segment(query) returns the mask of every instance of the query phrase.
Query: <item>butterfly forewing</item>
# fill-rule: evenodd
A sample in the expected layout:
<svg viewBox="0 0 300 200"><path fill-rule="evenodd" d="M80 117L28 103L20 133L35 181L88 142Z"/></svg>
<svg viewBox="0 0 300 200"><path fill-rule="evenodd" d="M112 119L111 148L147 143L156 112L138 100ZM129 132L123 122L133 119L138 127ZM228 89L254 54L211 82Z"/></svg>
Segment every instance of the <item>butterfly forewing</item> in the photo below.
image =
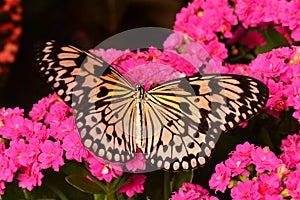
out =
<svg viewBox="0 0 300 200"><path fill-rule="evenodd" d="M71 107L71 91L75 86L77 84L75 80L77 74L80 67L79 67L86 57L86 56L78 51L75 47L69 46L62 47L55 45L54 41L49 41L38 51L37 56L37 62L40 71L47 81L54 89L61 98Z"/></svg>
<svg viewBox="0 0 300 200"><path fill-rule="evenodd" d="M37 56L38 65L41 72L60 97L70 106L76 111L76 124L81 136L83 144L98 156L111 161L126 162L134 157L136 150L136 145L131 133L135 124L126 122L123 119L131 120L132 116L134 103L133 94L134 90L129 82L120 73L97 57L84 50L78 48L71 45L63 46L59 46L54 40L46 43Z"/></svg>

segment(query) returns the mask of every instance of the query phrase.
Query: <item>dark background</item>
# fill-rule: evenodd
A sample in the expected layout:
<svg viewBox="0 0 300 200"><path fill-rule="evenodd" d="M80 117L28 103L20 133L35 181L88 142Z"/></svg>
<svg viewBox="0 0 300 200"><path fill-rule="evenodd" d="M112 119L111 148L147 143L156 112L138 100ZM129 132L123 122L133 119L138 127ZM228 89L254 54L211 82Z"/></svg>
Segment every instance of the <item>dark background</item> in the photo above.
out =
<svg viewBox="0 0 300 200"><path fill-rule="evenodd" d="M10 73L4 88L1 89L0 102L0 107L17 107L24 108L27 113L34 103L51 92L51 88L44 81L35 66L34 60L35 48L47 40L54 39L68 43L76 44L87 49L92 48L107 38L123 31L135 28L152 26L172 29L176 15L187 2L182 0L91 0L87 1L73 0L45 0L41 1L35 0L25 0L22 2L23 10L23 33L20 39L20 49L18 53L16 62L12 65Z"/></svg>

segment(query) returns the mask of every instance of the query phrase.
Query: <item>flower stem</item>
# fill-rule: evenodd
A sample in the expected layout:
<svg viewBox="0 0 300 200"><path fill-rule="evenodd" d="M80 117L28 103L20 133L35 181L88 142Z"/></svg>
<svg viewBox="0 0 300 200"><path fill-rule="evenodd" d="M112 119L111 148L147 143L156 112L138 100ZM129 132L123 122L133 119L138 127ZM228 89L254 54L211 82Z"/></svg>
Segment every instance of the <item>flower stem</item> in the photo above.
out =
<svg viewBox="0 0 300 200"><path fill-rule="evenodd" d="M107 198L105 199L110 200L117 200L117 196L116 196L114 188L111 187L113 186L109 183L105 184L107 185L107 192L106 196Z"/></svg>
<svg viewBox="0 0 300 200"><path fill-rule="evenodd" d="M24 198L27 200L31 199L29 197L29 195L27 189L23 188L22 187L22 191L24 195Z"/></svg>

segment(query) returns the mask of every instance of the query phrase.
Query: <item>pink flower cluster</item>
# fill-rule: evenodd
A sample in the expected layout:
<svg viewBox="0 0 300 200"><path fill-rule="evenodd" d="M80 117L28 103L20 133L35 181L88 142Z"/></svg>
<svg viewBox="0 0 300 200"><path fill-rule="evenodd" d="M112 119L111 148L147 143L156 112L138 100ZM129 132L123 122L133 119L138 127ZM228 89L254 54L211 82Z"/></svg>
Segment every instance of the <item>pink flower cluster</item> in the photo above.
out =
<svg viewBox="0 0 300 200"><path fill-rule="evenodd" d="M298 180L300 173L299 157L300 153L300 147L299 143L300 139L300 134L290 135L286 140L283 140L281 148L284 152L278 157L267 147L261 148L248 143L237 145L236 150L232 152L229 158L215 167L215 172L211 177L209 184L211 189L224 193L227 188L231 189L231 198L241 200L251 199L255 200L268 199L282 200L286 198L300 199L300 185Z"/></svg>
<svg viewBox="0 0 300 200"><path fill-rule="evenodd" d="M0 194L4 194L5 182L12 182L15 176L19 183L19 187L31 190L36 186L41 186L43 177L42 170L51 168L58 173L61 166L65 165L65 159L80 162L84 161L88 163L91 174L100 180L104 180L110 182L124 173L120 164L108 162L96 157L84 147L75 124L75 120L72 114L72 109L65 104L56 94L54 94L40 100L34 105L29 113L30 118L24 118L24 110L18 108L12 109L1 108L0 113L0 135L1 139L0 144ZM124 187L122 191L126 193L128 189L130 195L135 192L141 192L143 189L142 185L144 181L137 180L129 183L137 188L134 190ZM138 158L125 164L129 166L134 165L134 163L138 163L133 170L134 171L145 167L144 158Z"/></svg>
<svg viewBox="0 0 300 200"><path fill-rule="evenodd" d="M266 43L260 31L251 29L248 27L255 27L261 30L265 29L269 26L271 26L285 37L291 45L292 42L290 36L296 41L300 41L300 22L299 1L295 0L288 1L274 0L234 0L231 2L224 0L209 1L203 0L194 0L193 2L189 3L187 7L181 9L181 12L176 15L174 30L183 33L193 40L199 43L208 51L210 56L216 61L223 62L228 56L228 51L224 44L231 45L235 44L238 42L244 43L246 48L251 49L255 48L257 46L264 46ZM232 55L234 55L238 49L234 48ZM290 30L291 34L289 35Z"/></svg>
<svg viewBox="0 0 300 200"><path fill-rule="evenodd" d="M124 75L130 80L134 83L140 83L144 84L145 88L149 89L151 85L155 85L170 80L184 76L192 75L198 71L198 68L196 67L183 56L174 51L170 51L166 50L162 51L154 47L150 47L147 51L142 51L132 52L127 50L125 51L121 51L113 49L103 50L104 49L95 50L91 50L91 52L100 57L110 64Z"/></svg>
<svg viewBox="0 0 300 200"><path fill-rule="evenodd" d="M213 196L210 196L208 190L207 190L203 188L199 185L195 184L196 185L189 183L183 183L181 188L180 188L178 192L173 192L172 197L168 200L201 200L218 200L218 198Z"/></svg>
<svg viewBox="0 0 300 200"><path fill-rule="evenodd" d="M219 59L224 60L227 56L227 50L224 44L218 41L218 37L216 33L222 33L225 38L229 38L232 37L231 28L238 23L237 17L234 14L234 10L229 4L227 0L208 1L202 0L194 0L193 2L188 4L187 8L182 8L181 12L176 15L176 19L174 27L175 31L181 32L186 34L195 41L199 41L201 43L214 59Z"/></svg>
<svg viewBox="0 0 300 200"><path fill-rule="evenodd" d="M125 194L129 197L133 197L135 193L142 193L144 191L144 187L143 185L146 179L146 176L142 174L134 174L129 181L122 186L118 191L120 193L127 193Z"/></svg>
<svg viewBox="0 0 300 200"><path fill-rule="evenodd" d="M244 27L254 27L259 25L263 23L268 23L272 22L275 24L281 25L287 28L292 31L291 36L296 41L300 41L300 21L299 23L300 16L299 5L299 1L295 0L288 1L274 0L266 0L262 1L256 0L233 0L236 6L235 11L237 17L242 23Z"/></svg>

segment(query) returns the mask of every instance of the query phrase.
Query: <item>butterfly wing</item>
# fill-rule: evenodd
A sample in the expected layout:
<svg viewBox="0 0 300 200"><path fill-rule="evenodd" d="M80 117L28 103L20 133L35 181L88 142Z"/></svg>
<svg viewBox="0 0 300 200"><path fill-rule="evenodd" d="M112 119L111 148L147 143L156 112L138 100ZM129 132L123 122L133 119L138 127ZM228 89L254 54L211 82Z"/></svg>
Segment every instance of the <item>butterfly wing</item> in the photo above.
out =
<svg viewBox="0 0 300 200"><path fill-rule="evenodd" d="M152 164L159 168L164 168L171 171L192 169L205 164L206 158L210 156L212 150L215 146L221 133L224 133L238 125L240 123L249 119L260 112L263 108L268 98L268 89L264 84L254 78L237 75L222 74L224 75L210 75L186 77L167 82L160 86L154 88L148 92L147 111L146 116L150 125L147 127L150 137L148 146L149 150L148 158ZM157 127L156 131L150 127L155 125Z"/></svg>
<svg viewBox="0 0 300 200"><path fill-rule="evenodd" d="M131 133L134 128L135 124L124 123L124 119L132 119L134 108L133 101L134 103L133 95L134 91L131 84L120 73L96 56L86 51L71 45L61 46L54 41L47 42L38 52L37 57L38 67L48 82L65 102L75 110L76 114L76 124L84 145L97 155L107 160L119 162L126 162L134 157L136 145Z"/></svg>

